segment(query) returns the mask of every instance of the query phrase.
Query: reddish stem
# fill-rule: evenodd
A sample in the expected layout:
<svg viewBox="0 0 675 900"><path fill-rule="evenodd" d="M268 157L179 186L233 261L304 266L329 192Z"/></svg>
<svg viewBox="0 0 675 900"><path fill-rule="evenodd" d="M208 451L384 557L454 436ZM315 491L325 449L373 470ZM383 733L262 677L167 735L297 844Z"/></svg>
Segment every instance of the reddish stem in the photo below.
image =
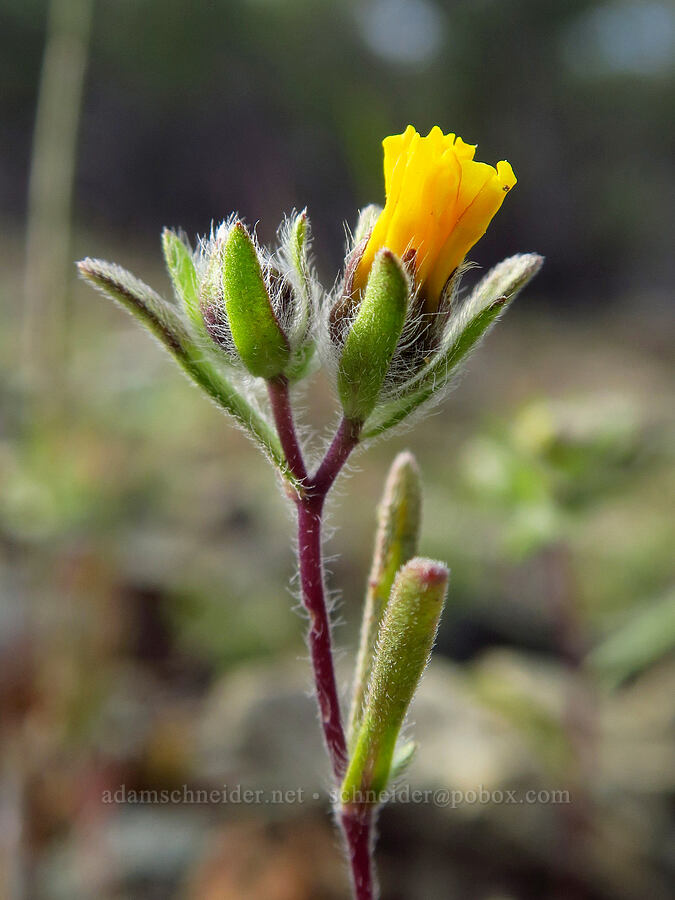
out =
<svg viewBox="0 0 675 900"><path fill-rule="evenodd" d="M280 378L268 382L269 397L278 433L291 473L304 484L304 491L294 494L297 511L298 533L298 555L303 604L308 612L310 620L308 639L323 733L337 788L341 786L347 763L347 750L334 668L330 620L326 604L321 530L325 500L345 462L358 442L360 426L356 423L343 419L323 460L313 476L308 475L294 425L287 380ZM339 816L339 822L346 842L355 900L374 900L371 841L372 811L342 807Z"/></svg>
<svg viewBox="0 0 675 900"><path fill-rule="evenodd" d="M287 378L280 376L267 382L270 403L279 438L291 472L297 479L303 482L308 478L302 452L297 438L291 406Z"/></svg>
<svg viewBox="0 0 675 900"><path fill-rule="evenodd" d="M341 783L346 768L347 752L333 662L330 620L326 606L323 573L321 525L322 521L323 498L309 498L297 501L298 529L298 554L303 603L309 615L310 623L308 639L324 736L337 786Z"/></svg>
<svg viewBox="0 0 675 900"><path fill-rule="evenodd" d="M373 807L366 807L356 811L343 807L340 816L340 823L347 847L354 897L358 900L374 900L376 895L373 868Z"/></svg>
<svg viewBox="0 0 675 900"><path fill-rule="evenodd" d="M358 429L343 420L316 474L307 481L305 494L296 498L298 517L298 553L303 602L310 616L310 628L308 637L324 734L337 785L341 783L346 768L347 751L334 670L330 621L326 605L321 530L325 499L340 471L358 440Z"/></svg>
<svg viewBox="0 0 675 900"><path fill-rule="evenodd" d="M343 418L338 428L334 438L324 458L311 481L311 490L325 497L328 493L341 469L358 442L361 427L361 423Z"/></svg>

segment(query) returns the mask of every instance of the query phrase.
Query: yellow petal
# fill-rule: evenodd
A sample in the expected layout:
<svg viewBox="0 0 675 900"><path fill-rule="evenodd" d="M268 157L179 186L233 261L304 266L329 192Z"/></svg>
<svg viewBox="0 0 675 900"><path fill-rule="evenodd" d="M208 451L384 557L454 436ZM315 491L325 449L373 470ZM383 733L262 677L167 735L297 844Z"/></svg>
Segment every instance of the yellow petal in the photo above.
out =
<svg viewBox="0 0 675 900"><path fill-rule="evenodd" d="M430 309L435 309L445 282L487 228L507 192L517 182L510 165L502 160L496 168L474 160L476 147L451 133L446 135L435 125L424 138L410 125L403 134L387 137L383 142L386 204L376 223L355 274L354 287L357 292L363 290L376 253L384 246L401 257L410 249L415 249L415 283L422 289Z"/></svg>
<svg viewBox="0 0 675 900"><path fill-rule="evenodd" d="M490 222L502 204L507 192L517 182L509 164L503 160L497 167L461 213L440 252L433 272L429 279L427 290L429 297L439 297L447 279L462 261L470 250L486 231Z"/></svg>

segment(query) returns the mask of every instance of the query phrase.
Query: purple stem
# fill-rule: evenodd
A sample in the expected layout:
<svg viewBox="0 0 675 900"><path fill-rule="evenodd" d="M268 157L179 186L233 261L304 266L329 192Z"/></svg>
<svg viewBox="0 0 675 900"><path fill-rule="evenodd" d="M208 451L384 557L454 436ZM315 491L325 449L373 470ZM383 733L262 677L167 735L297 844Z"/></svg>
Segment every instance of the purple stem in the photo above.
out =
<svg viewBox="0 0 675 900"><path fill-rule="evenodd" d="M324 458L317 471L311 480L311 489L318 494L325 497L328 493L344 464L352 451L357 445L362 424L343 418L338 428L334 438Z"/></svg>
<svg viewBox="0 0 675 900"><path fill-rule="evenodd" d="M324 737L337 785L341 783L345 770L347 758L346 744L334 671L330 623L325 600L323 572L321 526L322 522L323 498L298 501L298 553L303 603L309 615L310 623L308 639Z"/></svg>
<svg viewBox="0 0 675 900"><path fill-rule="evenodd" d="M279 438L291 472L298 480L305 482L307 478L307 473L301 449L298 441L294 423L287 380L283 375L267 382L270 403Z"/></svg>
<svg viewBox="0 0 675 900"><path fill-rule="evenodd" d="M356 423L343 419L321 464L313 476L308 475L294 425L287 380L280 378L268 383L269 398L279 437L291 472L304 486L304 491L293 494L297 509L298 533L298 554L303 603L310 617L308 639L323 733L337 788L342 784L348 756L333 662L331 630L325 595L321 529L325 499L348 457L358 442L360 426ZM342 807L339 820L347 848L355 900L374 900L372 864L372 811Z"/></svg>
<svg viewBox="0 0 675 900"><path fill-rule="evenodd" d="M340 823L347 847L354 897L358 900L375 900L375 883L373 869L373 809L368 807L355 811L343 806L340 816Z"/></svg>

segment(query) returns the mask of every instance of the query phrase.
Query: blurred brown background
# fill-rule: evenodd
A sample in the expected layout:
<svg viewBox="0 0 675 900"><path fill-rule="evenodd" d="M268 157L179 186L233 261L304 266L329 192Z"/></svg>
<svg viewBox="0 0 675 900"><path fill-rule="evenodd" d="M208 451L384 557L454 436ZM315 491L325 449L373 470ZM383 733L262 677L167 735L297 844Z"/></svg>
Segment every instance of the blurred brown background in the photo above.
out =
<svg viewBox="0 0 675 900"><path fill-rule="evenodd" d="M73 260L86 255L115 259L161 290L169 290L158 243L162 225L183 226L191 237L236 209L269 241L285 211L309 207L319 274L331 285L359 206L383 200L380 139L412 122L423 132L436 123L478 144L480 160L510 159L520 182L473 256L485 268L509 253L535 249L548 257L543 272L472 361L456 392L428 421L360 456L332 511L333 585L341 590L336 634L347 684L380 487L396 450L413 448L423 470L426 503L421 551L452 566L451 591L435 658L412 714L421 748L407 778L419 790L493 791L493 801L457 804L396 803L382 813L378 861L387 900L668 897L673 865L675 597L672 584L672 316L673 132L675 13L667 2L367 0L337 3L326 0L0 0L0 749L0 896L34 900L190 897L299 900L348 896L325 801L327 776L311 702L301 620L292 591L291 520L264 462L132 321L75 282ZM306 419L327 428L335 416L330 387L318 377L305 398ZM184 791L224 788L262 789L260 803L191 803ZM494 803L499 791L568 791L572 802ZM130 803L133 791L179 791L180 803Z"/></svg>

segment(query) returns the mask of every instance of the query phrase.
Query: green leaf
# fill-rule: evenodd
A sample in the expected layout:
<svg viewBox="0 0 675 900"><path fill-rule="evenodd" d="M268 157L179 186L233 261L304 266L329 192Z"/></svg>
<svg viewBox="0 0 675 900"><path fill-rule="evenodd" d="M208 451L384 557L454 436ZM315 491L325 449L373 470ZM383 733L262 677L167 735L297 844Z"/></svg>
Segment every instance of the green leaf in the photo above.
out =
<svg viewBox="0 0 675 900"><path fill-rule="evenodd" d="M177 233L165 228L162 234L162 244L166 265L176 293L181 301L188 316L199 334L206 334L204 322L200 305L199 286L199 281L190 249Z"/></svg>
<svg viewBox="0 0 675 900"><path fill-rule="evenodd" d="M398 424L445 387L453 374L485 335L498 317L537 273L543 264L543 257L532 253L518 255L505 259L491 270L478 284L468 299L449 320L438 351L429 358L428 363L403 386L399 395L380 404L365 424L362 439L375 437Z"/></svg>
<svg viewBox="0 0 675 900"><path fill-rule="evenodd" d="M288 227L282 247L282 251L295 276L293 280L293 315L288 325L288 339L292 349L292 356L284 372L290 382L298 381L307 375L312 367L315 350L315 346L310 333L310 320L312 308L312 291L311 276L307 256L307 248L309 237L309 220L305 210L294 218Z"/></svg>
<svg viewBox="0 0 675 900"><path fill-rule="evenodd" d="M307 376L313 369L316 362L315 357L316 347L312 341L308 339L293 353L292 358L287 367L284 374L291 383L297 382Z"/></svg>
<svg viewBox="0 0 675 900"><path fill-rule="evenodd" d="M436 633L447 590L448 570L442 563L415 557L398 572L381 625L364 707L363 716L341 790L341 803L359 805L379 802L390 778L395 745L409 706L427 664Z"/></svg>
<svg viewBox="0 0 675 900"><path fill-rule="evenodd" d="M229 324L233 339L241 360L252 375L269 379L283 374L289 359L289 344L275 316L264 280L256 249L248 233L242 223L236 222L230 230L224 249L222 280L225 305Z"/></svg>
<svg viewBox="0 0 675 900"><path fill-rule="evenodd" d="M473 290L466 304L466 309L472 316L494 302L495 298L504 297L508 303L512 302L521 290L532 280L542 267L545 258L535 253L525 253L512 256L500 262L489 271Z"/></svg>
<svg viewBox="0 0 675 900"><path fill-rule="evenodd" d="M375 204L370 204L360 211L353 237L353 244L355 247L370 236L377 220L382 212L382 207Z"/></svg>
<svg viewBox="0 0 675 900"><path fill-rule="evenodd" d="M390 773L389 782L392 782L400 777L407 769L410 765L418 748L418 744L414 741L408 741L395 748Z"/></svg>
<svg viewBox="0 0 675 900"><path fill-rule="evenodd" d="M88 258L77 263L80 275L96 288L119 303L140 321L175 355L183 352L182 348L189 339L184 322L176 306L169 303L151 288L119 265L101 260Z"/></svg>
<svg viewBox="0 0 675 900"><path fill-rule="evenodd" d="M372 411L377 401L403 329L409 298L409 282L400 262L389 250L381 250L375 258L358 312L350 328L343 348L338 371L338 391L345 415L349 420L364 421Z"/></svg>
<svg viewBox="0 0 675 900"><path fill-rule="evenodd" d="M489 307L483 310L458 333L455 341L431 359L429 363L406 387L400 396L384 402L366 422L363 433L363 439L375 437L398 424L445 386L452 373L466 357L484 335L496 318L502 312L506 302L505 298L500 298Z"/></svg>
<svg viewBox="0 0 675 900"><path fill-rule="evenodd" d="M299 277L304 281L307 281L306 245L308 234L308 218L305 210L294 218L289 231L288 246L290 260Z"/></svg>
<svg viewBox="0 0 675 900"><path fill-rule="evenodd" d="M378 509L378 523L373 561L370 572L361 628L360 644L355 673L353 695L348 733L351 750L360 725L368 682L375 653L377 638L384 612L389 600L394 579L400 568L416 555L420 530L422 497L419 470L412 453L403 452L396 457L389 473L381 502Z"/></svg>
<svg viewBox="0 0 675 900"><path fill-rule="evenodd" d="M237 421L254 439L287 480L295 482L290 473L276 433L270 424L233 386L203 350L194 343L178 309L166 301L151 288L120 266L103 261L88 258L77 264L81 276L98 290L115 300L142 322L169 351L189 377L201 387L217 405L234 417Z"/></svg>
<svg viewBox="0 0 675 900"><path fill-rule="evenodd" d="M589 663L592 669L613 686L617 686L626 679L639 673L669 654L675 651L675 591L670 591L667 595L643 609L633 616L631 620L600 643L590 654Z"/></svg>

